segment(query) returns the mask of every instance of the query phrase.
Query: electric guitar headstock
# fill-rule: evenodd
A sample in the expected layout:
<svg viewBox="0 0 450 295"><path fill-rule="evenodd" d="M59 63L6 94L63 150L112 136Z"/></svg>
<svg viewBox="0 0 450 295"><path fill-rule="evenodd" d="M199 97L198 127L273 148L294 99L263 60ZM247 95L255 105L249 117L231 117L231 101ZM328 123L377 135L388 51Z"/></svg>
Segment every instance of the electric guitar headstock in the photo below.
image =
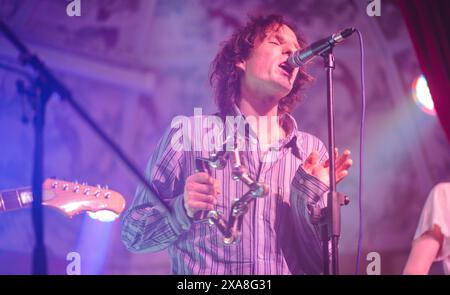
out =
<svg viewBox="0 0 450 295"><path fill-rule="evenodd" d="M72 217L86 211L93 214L106 211L118 217L123 211L125 207L125 200L121 194L115 191L97 186L93 186L60 180L54 179L46 179L43 185L43 205L52 207L57 209L69 217ZM31 205L33 200L31 189L29 187L10 190L0 192L0 212L16 209Z"/></svg>

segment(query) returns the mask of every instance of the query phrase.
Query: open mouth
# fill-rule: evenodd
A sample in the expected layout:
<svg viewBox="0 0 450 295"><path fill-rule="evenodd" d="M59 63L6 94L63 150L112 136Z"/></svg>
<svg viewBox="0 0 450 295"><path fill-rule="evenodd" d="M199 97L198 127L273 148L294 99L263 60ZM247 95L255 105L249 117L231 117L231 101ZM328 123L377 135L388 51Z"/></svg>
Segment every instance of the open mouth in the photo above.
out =
<svg viewBox="0 0 450 295"><path fill-rule="evenodd" d="M291 77L293 73L294 69L292 67L291 68L287 62L284 62L279 65L279 66L282 70L283 72L287 74L287 76Z"/></svg>

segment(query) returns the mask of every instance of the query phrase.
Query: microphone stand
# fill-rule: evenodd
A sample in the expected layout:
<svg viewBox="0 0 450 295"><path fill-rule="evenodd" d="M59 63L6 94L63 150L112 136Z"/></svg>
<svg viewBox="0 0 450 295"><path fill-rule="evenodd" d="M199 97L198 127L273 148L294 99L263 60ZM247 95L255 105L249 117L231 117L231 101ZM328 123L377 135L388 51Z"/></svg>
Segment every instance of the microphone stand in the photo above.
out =
<svg viewBox="0 0 450 295"><path fill-rule="evenodd" d="M335 68L335 62L332 50L332 46L327 50L319 55L323 56L327 79L327 105L328 127L328 142L329 164L329 191L327 197L327 206L322 210L321 227L323 254L323 260L324 274L327 275L331 274L335 275L339 275L339 260L338 245L340 236L341 220L340 206L347 205L349 201L347 197L336 191L335 156L335 140L334 117L333 84L333 71ZM331 239L331 248L329 248L329 243Z"/></svg>
<svg viewBox="0 0 450 295"><path fill-rule="evenodd" d="M5 36L20 53L19 59L22 64L31 66L38 75L34 81L35 93L29 95L29 100L35 110L34 124L35 128L35 135L34 158L32 189L33 196L32 211L32 217L34 226L35 238L35 247L33 253L33 274L42 275L47 274L46 250L44 241L42 205L43 163L44 148L43 140L45 113L46 104L48 100L53 93L57 93L62 100L66 100L75 111L122 161L149 191L156 195L153 189L139 170L126 156L119 146L109 138L106 134L92 119L87 113L73 98L70 92L63 83L59 81L36 55L31 54L25 46L0 18L0 30ZM172 214L169 208L163 201L156 197L152 200L152 204L164 215Z"/></svg>

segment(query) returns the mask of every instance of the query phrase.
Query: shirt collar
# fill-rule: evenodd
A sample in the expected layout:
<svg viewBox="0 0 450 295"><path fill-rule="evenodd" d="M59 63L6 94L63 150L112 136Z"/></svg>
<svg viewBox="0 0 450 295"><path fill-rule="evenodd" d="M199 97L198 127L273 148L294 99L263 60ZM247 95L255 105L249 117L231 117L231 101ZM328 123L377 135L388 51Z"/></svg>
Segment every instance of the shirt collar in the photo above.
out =
<svg viewBox="0 0 450 295"><path fill-rule="evenodd" d="M282 118L282 127L287 134L287 136L279 141L277 146L279 150L284 147L288 147L293 143L299 148L297 142L298 126L295 120L291 114L285 113ZM228 115L235 116L239 116L245 119L245 115L244 115L236 104L233 105ZM254 136L254 138L257 138L255 132L251 128L247 128L249 129L250 136ZM234 130L235 126L230 126L228 121L226 119L226 124L228 124L228 127Z"/></svg>

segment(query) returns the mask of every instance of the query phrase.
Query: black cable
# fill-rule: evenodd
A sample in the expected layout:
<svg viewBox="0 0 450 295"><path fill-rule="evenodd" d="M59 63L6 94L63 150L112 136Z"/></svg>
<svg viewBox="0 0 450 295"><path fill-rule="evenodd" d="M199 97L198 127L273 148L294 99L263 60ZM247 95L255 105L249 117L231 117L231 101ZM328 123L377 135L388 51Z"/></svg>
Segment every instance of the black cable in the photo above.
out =
<svg viewBox="0 0 450 295"><path fill-rule="evenodd" d="M360 47L360 55L361 59L360 63L361 91L361 113L360 136L360 151L359 160L360 164L359 175L359 229L358 234L357 257L355 274L358 275L359 273L360 261L362 248L363 230L363 208L362 204L363 186L363 161L364 133L365 113L366 103L365 90L364 57L364 50L362 34L359 30L356 30L358 34Z"/></svg>

